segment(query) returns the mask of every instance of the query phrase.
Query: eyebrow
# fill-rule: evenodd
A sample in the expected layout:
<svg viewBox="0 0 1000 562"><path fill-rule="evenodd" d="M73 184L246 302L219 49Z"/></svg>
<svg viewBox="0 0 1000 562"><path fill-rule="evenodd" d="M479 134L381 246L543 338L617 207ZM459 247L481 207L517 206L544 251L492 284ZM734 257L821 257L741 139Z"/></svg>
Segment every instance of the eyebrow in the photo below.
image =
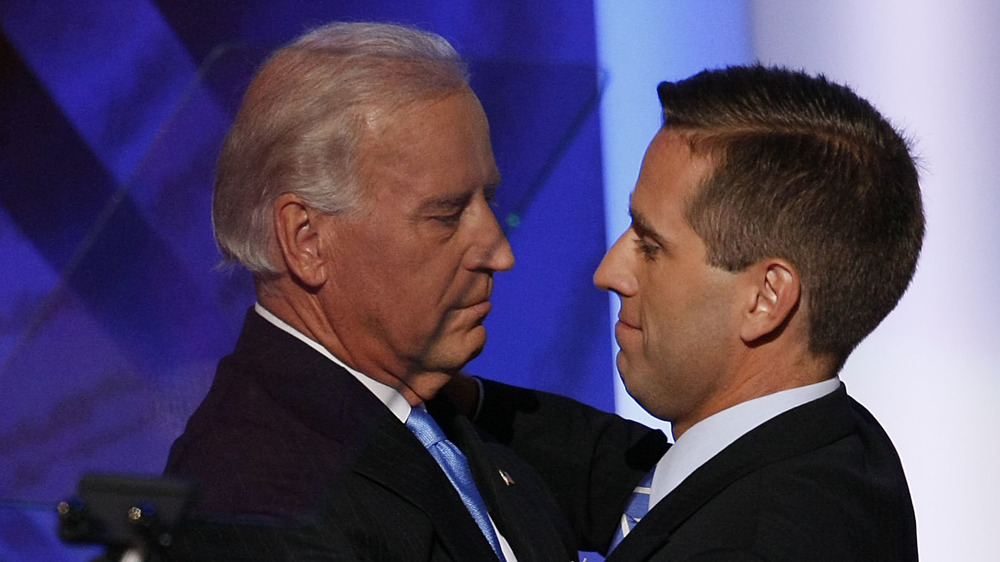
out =
<svg viewBox="0 0 1000 562"><path fill-rule="evenodd" d="M629 210L629 214L632 220L631 228L641 237L645 237L652 238L657 244L666 249L672 246L670 242L654 228L650 222L642 213L638 211L630 204Z"/></svg>
<svg viewBox="0 0 1000 562"><path fill-rule="evenodd" d="M419 205L419 211L423 213L448 212L453 211L466 206L473 195L466 193L460 193L462 194L448 195L424 201Z"/></svg>
<svg viewBox="0 0 1000 562"><path fill-rule="evenodd" d="M450 194L428 200L421 203L418 210L423 213L445 212L465 207L474 196L474 192L462 192L460 193ZM499 174L492 178L489 183L483 186L484 195L488 202L493 200L500 182Z"/></svg>

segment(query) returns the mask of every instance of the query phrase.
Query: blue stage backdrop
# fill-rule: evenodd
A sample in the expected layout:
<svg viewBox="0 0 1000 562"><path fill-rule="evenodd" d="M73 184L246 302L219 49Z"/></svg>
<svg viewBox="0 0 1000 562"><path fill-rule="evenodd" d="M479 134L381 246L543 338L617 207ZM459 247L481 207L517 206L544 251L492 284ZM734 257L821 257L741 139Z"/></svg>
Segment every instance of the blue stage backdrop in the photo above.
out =
<svg viewBox="0 0 1000 562"><path fill-rule="evenodd" d="M497 276L486 352L468 367L475 374L570 395L607 410L614 407L607 296L591 286L591 276L605 249L605 236L598 112L602 81L595 62L594 13L588 1L498 2L488 0L281 2L214 3L189 0L94 0L90 2L0 0L0 435L0 560L85 560L94 556L94 549L67 550L55 540L54 504L72 493L81 474L90 471L158 475L171 443L209 386L216 361L232 348L245 310L254 302L248 274L220 271L208 219L212 169L219 146L250 75L266 53L309 28L332 20L382 20L415 25L445 35L471 63L473 82L490 118L495 152L504 178L497 211L518 258L514 271Z"/></svg>

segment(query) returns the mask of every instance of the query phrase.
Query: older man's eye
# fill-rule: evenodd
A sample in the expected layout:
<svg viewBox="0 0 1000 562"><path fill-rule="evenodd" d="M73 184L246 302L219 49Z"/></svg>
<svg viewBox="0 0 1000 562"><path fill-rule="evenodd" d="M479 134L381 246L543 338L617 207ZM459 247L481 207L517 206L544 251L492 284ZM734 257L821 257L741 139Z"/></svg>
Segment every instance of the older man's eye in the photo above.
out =
<svg viewBox="0 0 1000 562"><path fill-rule="evenodd" d="M462 210L454 213L445 215L441 215L433 217L433 219L443 224L450 226L456 225L459 221L462 215Z"/></svg>

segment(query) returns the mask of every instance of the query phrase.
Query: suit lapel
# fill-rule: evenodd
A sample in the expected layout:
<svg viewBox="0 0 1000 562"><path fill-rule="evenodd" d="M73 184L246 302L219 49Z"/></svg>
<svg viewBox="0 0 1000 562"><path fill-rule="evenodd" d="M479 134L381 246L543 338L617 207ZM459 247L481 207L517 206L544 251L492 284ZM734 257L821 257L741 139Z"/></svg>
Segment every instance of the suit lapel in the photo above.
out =
<svg viewBox="0 0 1000 562"><path fill-rule="evenodd" d="M438 464L408 429L390 414L390 419L385 420L378 432L378 438L369 440L363 447L354 467L356 472L378 483L424 511L434 526L437 534L445 548L455 560L487 560L494 556L492 549L482 532Z"/></svg>
<svg viewBox="0 0 1000 562"><path fill-rule="evenodd" d="M669 540L671 535L699 509L736 480L768 464L799 456L840 439L851 432L854 425L845 388L842 384L837 391L777 416L744 435L696 470L652 509L617 548L606 558L607 562L648 559Z"/></svg>
<svg viewBox="0 0 1000 562"><path fill-rule="evenodd" d="M525 519L520 511L523 507L517 502L512 500L512 494L516 492L511 489L513 479L503 468L495 463L477 430L468 418L458 413L452 404L444 397L439 397L427 403L428 408L452 442L462 450L468 460L473 477L493 521L518 556L525 560L545 558L535 554L536 545L528 538L534 535L530 529L525 528Z"/></svg>
<svg viewBox="0 0 1000 562"><path fill-rule="evenodd" d="M455 560L487 560L494 556L493 550L440 467L415 436L369 391L352 375L302 342L251 311L234 354L250 364L258 382L276 401L317 432L344 445L346 453L355 456L349 464L355 472L375 482L424 511L432 523L441 542Z"/></svg>

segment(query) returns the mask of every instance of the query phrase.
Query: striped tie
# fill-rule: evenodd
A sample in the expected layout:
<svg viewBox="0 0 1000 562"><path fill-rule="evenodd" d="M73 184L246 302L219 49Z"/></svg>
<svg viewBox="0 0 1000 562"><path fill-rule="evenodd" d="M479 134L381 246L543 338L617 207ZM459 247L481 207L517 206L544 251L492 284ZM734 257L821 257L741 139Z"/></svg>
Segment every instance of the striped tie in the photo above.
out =
<svg viewBox="0 0 1000 562"><path fill-rule="evenodd" d="M626 506L619 525L614 534L608 553L615 549L649 510L650 488L655 468L647 473L633 491Z"/></svg>
<svg viewBox="0 0 1000 562"><path fill-rule="evenodd" d="M447 439L443 431L429 414L421 408L413 408L406 422L406 426L415 434L441 467L461 497L463 501L495 552L500 561L505 561L497 536L483 500L474 481L466 458L459 448Z"/></svg>

